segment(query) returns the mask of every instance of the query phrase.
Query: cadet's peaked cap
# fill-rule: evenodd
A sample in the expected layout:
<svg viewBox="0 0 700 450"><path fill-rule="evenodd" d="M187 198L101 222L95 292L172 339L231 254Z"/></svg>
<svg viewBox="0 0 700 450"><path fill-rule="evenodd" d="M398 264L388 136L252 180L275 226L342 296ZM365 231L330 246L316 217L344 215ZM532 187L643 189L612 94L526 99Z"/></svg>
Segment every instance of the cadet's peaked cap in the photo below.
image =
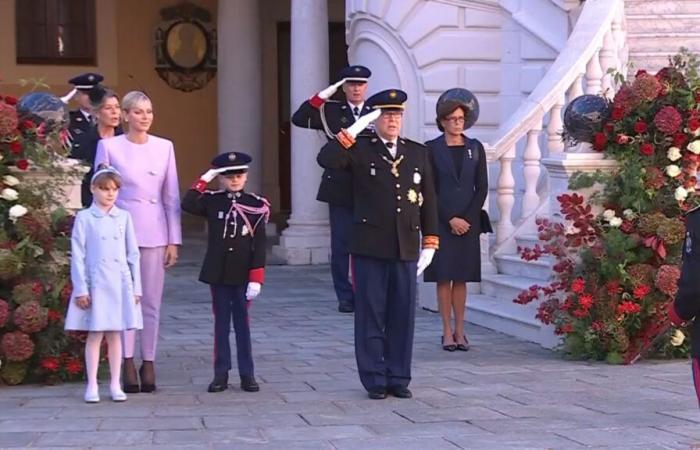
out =
<svg viewBox="0 0 700 450"><path fill-rule="evenodd" d="M373 109L390 110L401 110L405 109L404 103L407 101L407 95L404 91L397 89L389 89L377 93L367 99L367 105Z"/></svg>
<svg viewBox="0 0 700 450"><path fill-rule="evenodd" d="M348 82L367 82L369 77L371 77L371 71L367 67L359 65L353 65L346 67L339 72L339 79L344 79Z"/></svg>
<svg viewBox="0 0 700 450"><path fill-rule="evenodd" d="M222 175L245 173L248 171L249 165L252 160L251 156L245 153L239 152L228 152L219 155L212 159L211 164L214 169L227 169L219 173Z"/></svg>
<svg viewBox="0 0 700 450"><path fill-rule="evenodd" d="M103 76L97 73L88 72L83 74L78 75L68 80L69 83L75 86L76 89L81 90L89 90L104 80Z"/></svg>

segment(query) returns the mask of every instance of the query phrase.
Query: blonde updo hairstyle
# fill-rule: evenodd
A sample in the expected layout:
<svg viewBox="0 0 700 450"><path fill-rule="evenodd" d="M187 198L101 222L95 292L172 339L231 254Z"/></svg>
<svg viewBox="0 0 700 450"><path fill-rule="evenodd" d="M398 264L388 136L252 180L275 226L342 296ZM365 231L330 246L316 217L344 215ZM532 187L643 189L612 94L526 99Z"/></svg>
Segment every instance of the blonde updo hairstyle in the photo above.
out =
<svg viewBox="0 0 700 450"><path fill-rule="evenodd" d="M144 101L148 101L152 103L151 99L146 94L141 91L129 91L122 99L121 106L123 111L127 112L131 109L135 107L137 103Z"/></svg>

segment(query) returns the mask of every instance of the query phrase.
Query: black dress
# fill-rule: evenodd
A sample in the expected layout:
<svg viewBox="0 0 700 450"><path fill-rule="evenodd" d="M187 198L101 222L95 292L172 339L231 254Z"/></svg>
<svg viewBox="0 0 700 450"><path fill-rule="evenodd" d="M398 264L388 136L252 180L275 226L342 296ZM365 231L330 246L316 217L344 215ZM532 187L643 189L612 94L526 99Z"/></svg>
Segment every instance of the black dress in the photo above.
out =
<svg viewBox="0 0 700 450"><path fill-rule="evenodd" d="M438 204L440 245L431 264L425 271L424 282L450 281L481 282L480 239L480 213L486 198L488 190L486 155L482 144L477 140L464 137L465 145L459 146L447 146L444 134L426 143L433 169ZM468 232L460 236L453 234L449 222L454 217L464 218L471 226Z"/></svg>

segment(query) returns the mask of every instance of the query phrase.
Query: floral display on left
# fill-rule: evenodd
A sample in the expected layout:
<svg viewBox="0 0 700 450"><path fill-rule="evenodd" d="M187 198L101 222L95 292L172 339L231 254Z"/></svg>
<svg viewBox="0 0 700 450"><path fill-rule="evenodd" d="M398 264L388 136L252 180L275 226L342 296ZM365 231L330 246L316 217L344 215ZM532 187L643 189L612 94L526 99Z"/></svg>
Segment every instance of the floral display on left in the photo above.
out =
<svg viewBox="0 0 700 450"><path fill-rule="evenodd" d="M27 382L53 382L83 378L82 348L85 336L80 334L65 334L63 327L65 312L71 293L69 254L73 213L67 209L64 188L81 173L79 167L69 163L66 157L69 150L67 127L68 116L66 106L55 96L42 92L34 92L19 98L0 94L0 382L12 385Z"/></svg>

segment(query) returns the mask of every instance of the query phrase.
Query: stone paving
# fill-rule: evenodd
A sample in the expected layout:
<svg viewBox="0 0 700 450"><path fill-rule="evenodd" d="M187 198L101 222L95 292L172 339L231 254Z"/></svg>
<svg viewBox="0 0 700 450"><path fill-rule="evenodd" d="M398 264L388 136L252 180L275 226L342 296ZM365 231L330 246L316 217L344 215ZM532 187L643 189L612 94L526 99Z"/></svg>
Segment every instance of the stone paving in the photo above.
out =
<svg viewBox="0 0 700 450"><path fill-rule="evenodd" d="M688 362L644 362L628 367L565 361L549 351L482 328L468 326L472 349L466 353L441 351L439 316L422 310L417 314L414 352L413 399L368 400L355 372L352 316L336 313L327 267L270 266L264 291L252 307L254 351L257 377L262 389L259 393L244 393L236 386L221 394L205 393L211 375L212 323L207 287L195 281L203 241L190 239L180 264L168 274L158 362L158 393L131 395L126 403L89 405L82 403L83 385L0 387L0 448L59 448L276 449L585 449L700 449L700 414L694 401ZM103 382L102 396L109 395Z"/></svg>

